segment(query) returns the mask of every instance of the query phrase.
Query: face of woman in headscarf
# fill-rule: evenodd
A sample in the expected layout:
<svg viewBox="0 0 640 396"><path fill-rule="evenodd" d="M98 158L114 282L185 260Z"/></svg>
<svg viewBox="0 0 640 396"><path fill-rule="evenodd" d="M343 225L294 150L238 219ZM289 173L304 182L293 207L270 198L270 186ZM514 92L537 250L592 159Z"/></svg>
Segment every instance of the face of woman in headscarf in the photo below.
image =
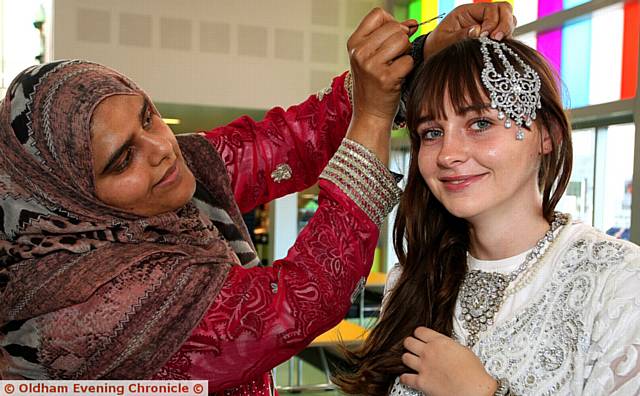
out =
<svg viewBox="0 0 640 396"><path fill-rule="evenodd" d="M91 143L96 196L103 202L126 212L142 216L153 216L180 208L190 200L195 190L195 178L185 163L174 134L155 111L153 106L141 95L114 95L106 98L97 105L91 120Z"/></svg>

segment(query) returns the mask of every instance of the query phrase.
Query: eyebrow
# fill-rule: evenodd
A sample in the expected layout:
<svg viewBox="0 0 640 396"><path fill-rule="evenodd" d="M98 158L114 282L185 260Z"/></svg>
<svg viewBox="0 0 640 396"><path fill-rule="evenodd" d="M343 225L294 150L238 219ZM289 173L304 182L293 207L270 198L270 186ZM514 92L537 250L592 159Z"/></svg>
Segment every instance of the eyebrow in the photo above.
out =
<svg viewBox="0 0 640 396"><path fill-rule="evenodd" d="M482 103L480 104L474 104L464 107L460 109L459 114L465 114L469 112L474 112L479 113L487 109L491 109L491 105L488 103Z"/></svg>
<svg viewBox="0 0 640 396"><path fill-rule="evenodd" d="M116 160L132 145L134 138L132 134L119 148L112 153L108 160L101 173L103 174L111 169ZM149 105L147 100L145 98L138 117L141 123L143 123L145 115Z"/></svg>
<svg viewBox="0 0 640 396"><path fill-rule="evenodd" d="M461 108L458 114L463 115L469 113L469 112L480 113L485 110L491 108L491 105L488 103L481 103L479 104L472 104L468 106ZM427 115L419 118L417 124L418 125L427 122L434 121L435 119L432 115Z"/></svg>

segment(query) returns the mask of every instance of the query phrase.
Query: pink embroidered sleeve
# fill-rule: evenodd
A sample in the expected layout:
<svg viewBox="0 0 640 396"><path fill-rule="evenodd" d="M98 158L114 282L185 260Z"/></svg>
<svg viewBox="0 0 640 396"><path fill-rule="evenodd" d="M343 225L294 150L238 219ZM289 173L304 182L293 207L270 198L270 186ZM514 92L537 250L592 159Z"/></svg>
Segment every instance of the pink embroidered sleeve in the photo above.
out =
<svg viewBox="0 0 640 396"><path fill-rule="evenodd" d="M240 210L244 213L261 204L308 187L317 182L318 176L338 147L347 130L351 117L351 105L345 82L348 72L334 79L330 87L310 97L304 102L286 109L275 108L266 113L264 120L257 122L246 116L240 118L225 126L214 129L204 134L220 154L225 163L232 182L232 187Z"/></svg>
<svg viewBox="0 0 640 396"><path fill-rule="evenodd" d="M371 265L378 236L378 226L398 201L401 192L391 174L375 155L356 142L344 139L333 157L320 176L319 208L284 259L276 261L272 267L256 267L248 269L238 266L232 269L220 293L199 324L179 350L153 378L158 379L208 379L211 392L241 386L228 394L243 393L235 391L260 383L266 387L264 373L300 351L317 336L334 326L343 318L358 292L363 286Z"/></svg>
<svg viewBox="0 0 640 396"><path fill-rule="evenodd" d="M219 295L197 328L156 378L182 378L209 379L209 392L230 388L253 380L300 351L317 336L337 324L345 315L369 271L378 236L378 227L355 203L332 182L320 180L319 208L284 259L276 261L272 267L259 267L247 269L237 266L232 269Z"/></svg>

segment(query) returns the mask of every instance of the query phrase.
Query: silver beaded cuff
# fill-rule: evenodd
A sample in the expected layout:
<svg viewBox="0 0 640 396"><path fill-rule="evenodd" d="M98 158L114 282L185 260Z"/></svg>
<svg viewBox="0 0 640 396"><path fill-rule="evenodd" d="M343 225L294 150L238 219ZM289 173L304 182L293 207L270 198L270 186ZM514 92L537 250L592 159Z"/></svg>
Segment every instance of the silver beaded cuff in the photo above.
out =
<svg viewBox="0 0 640 396"><path fill-rule="evenodd" d="M346 76L344 80L344 87L348 95L349 102L353 109L353 80L351 72L349 71Z"/></svg>
<svg viewBox="0 0 640 396"><path fill-rule="evenodd" d="M319 177L334 183L350 198L358 205L376 225L380 226L385 218L399 201L402 191L397 185L394 177L384 164L368 149L356 142L345 138L339 148Z"/></svg>

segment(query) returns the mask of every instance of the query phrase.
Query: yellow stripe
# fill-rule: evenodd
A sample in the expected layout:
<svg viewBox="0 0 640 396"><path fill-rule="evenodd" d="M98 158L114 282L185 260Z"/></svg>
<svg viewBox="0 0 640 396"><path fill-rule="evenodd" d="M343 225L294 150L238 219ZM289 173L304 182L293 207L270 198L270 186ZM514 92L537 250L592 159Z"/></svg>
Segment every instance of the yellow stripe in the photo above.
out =
<svg viewBox="0 0 640 396"><path fill-rule="evenodd" d="M505 1L511 4L512 8L515 10L515 0L492 0L492 2ZM529 1L531 0L527 0L525 1ZM514 13L515 15L515 11L514 10Z"/></svg>
<svg viewBox="0 0 640 396"><path fill-rule="evenodd" d="M421 22L435 17L438 15L438 0L422 0L421 5ZM420 34L425 34L433 30L437 26L438 20L433 21L421 26Z"/></svg>

